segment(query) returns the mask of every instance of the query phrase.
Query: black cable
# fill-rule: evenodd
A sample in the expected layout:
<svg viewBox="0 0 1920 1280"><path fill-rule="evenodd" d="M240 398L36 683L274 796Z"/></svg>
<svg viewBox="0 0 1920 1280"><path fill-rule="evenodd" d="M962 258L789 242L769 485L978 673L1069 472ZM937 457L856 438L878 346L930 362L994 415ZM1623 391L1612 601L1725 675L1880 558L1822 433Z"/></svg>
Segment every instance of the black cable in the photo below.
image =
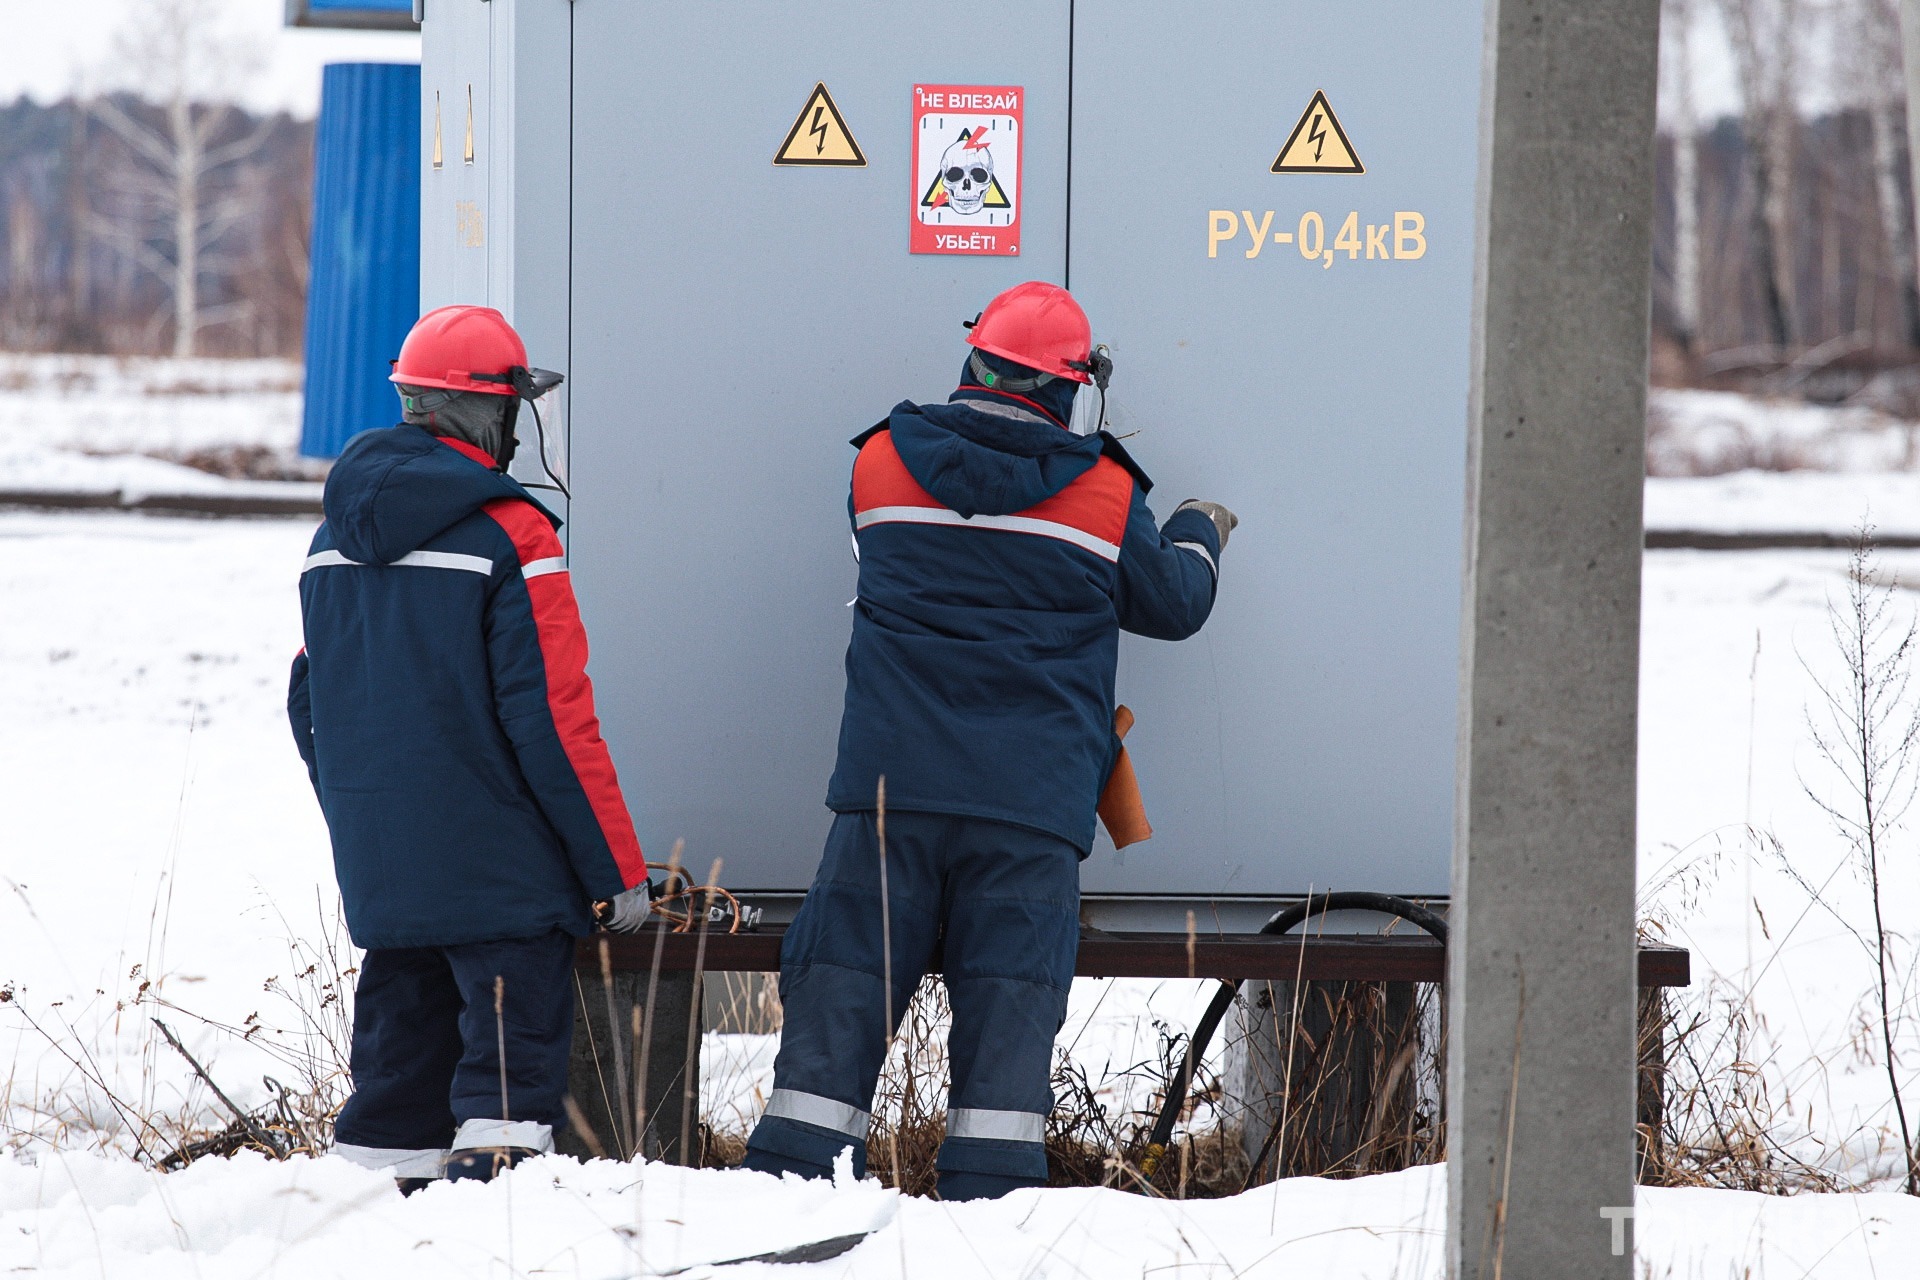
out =
<svg viewBox="0 0 1920 1280"><path fill-rule="evenodd" d="M1220 988L1193 1031L1184 1060L1172 1081L1150 1134L1140 1169L1148 1178L1165 1152L1203 1055L1242 984L1242 979L1222 979ZM1402 897L1367 891L1340 891L1311 896L1276 913L1257 931L1264 935L1280 935L1313 916L1339 910L1371 910L1409 922L1444 944L1449 936L1445 919L1430 909Z"/></svg>
<svg viewBox="0 0 1920 1280"><path fill-rule="evenodd" d="M1071 246L1073 219L1072 210L1074 111L1075 42L1077 19L1074 0L1069 0L1068 18L1066 137L1064 245L1062 287L1071 290Z"/></svg>
<svg viewBox="0 0 1920 1280"><path fill-rule="evenodd" d="M544 426L535 400L528 399L527 403L535 418L539 458L543 471L552 482L552 486L536 485L530 487L545 488L550 487L562 493L563 497L571 500L570 492L554 473L547 461L547 449L544 433Z"/></svg>

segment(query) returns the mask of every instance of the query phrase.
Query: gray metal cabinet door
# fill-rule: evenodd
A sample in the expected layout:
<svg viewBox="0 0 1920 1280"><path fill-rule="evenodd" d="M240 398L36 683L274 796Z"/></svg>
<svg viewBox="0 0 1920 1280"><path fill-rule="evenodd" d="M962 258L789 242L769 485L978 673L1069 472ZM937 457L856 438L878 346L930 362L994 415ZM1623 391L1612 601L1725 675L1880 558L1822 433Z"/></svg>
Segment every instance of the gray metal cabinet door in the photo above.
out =
<svg viewBox="0 0 1920 1280"><path fill-rule="evenodd" d="M956 9L915 0L803 6L759 0L718 6L583 0L574 7L573 346L571 356L572 571L594 647L591 667L604 728L650 856L659 862L680 837L698 874L723 857L725 883L740 889L803 889L810 879L829 817L821 805L835 750L855 573L846 508L853 451L844 443L904 398L942 400L956 383L964 352L962 327L995 292L1027 277L1060 280L1065 266L1068 4L997 1ZM1026 92L1022 251L1016 258L909 255L911 90L916 83L1023 86ZM825 82L868 162L864 168L775 167L771 161L817 81Z"/></svg>
<svg viewBox="0 0 1920 1280"><path fill-rule="evenodd" d="M1197 8L1127 0L1077 0L1069 280L1118 364L1111 401L1114 426L1158 484L1152 503L1161 518L1189 495L1226 501L1245 519L1225 556L1217 610L1203 634L1179 646L1130 638L1123 648L1119 695L1140 717L1130 742L1157 837L1118 857L1104 841L1086 868L1087 889L1114 892L1292 892L1331 887L1445 893L1451 838L1480 8L1409 0L1363 5L1224 3ZM1316 90L1324 90L1364 174L1270 172Z"/></svg>
<svg viewBox="0 0 1920 1280"><path fill-rule="evenodd" d="M492 61L494 6L486 4L448 4L435 13L433 31L422 47L422 167L421 213L422 311L454 303L490 303L489 239L493 233L490 185L495 163Z"/></svg>

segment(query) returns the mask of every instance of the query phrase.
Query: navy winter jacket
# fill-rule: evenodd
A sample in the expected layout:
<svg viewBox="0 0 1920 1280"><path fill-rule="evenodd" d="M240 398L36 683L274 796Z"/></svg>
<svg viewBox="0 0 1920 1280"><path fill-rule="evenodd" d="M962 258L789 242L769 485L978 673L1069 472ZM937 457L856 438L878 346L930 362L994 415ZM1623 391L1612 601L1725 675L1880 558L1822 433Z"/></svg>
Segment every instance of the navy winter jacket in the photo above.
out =
<svg viewBox="0 0 1920 1280"><path fill-rule="evenodd" d="M887 421L857 439L850 507L860 565L838 760L826 803L840 812L874 809L878 779L885 775L888 807L984 818L1055 834L1087 852L1093 843L1096 804L1119 750L1112 731L1119 630L1175 641L1197 632L1213 607L1220 547L1212 520L1196 510L1178 512L1160 529L1144 501L1151 483L1110 435L1076 436L1017 398L966 386L949 405L897 405Z"/></svg>
<svg viewBox="0 0 1920 1280"><path fill-rule="evenodd" d="M591 927L590 900L609 898L644 879L645 863L594 710L585 638L553 517L518 483L494 471L481 449L410 426L364 432L351 441L326 481L324 514L300 580L306 646L294 662L288 704L293 730L327 820L350 933L361 948L438 946L539 935L557 927L582 935Z"/></svg>

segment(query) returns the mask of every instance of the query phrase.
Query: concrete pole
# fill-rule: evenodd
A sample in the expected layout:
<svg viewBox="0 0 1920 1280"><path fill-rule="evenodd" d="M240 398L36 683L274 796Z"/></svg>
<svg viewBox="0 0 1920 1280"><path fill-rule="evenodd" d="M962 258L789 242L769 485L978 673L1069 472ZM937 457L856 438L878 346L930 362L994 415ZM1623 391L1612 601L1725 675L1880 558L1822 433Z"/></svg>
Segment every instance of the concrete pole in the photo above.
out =
<svg viewBox="0 0 1920 1280"><path fill-rule="evenodd" d="M1449 1267L1456 1280L1502 1277L1631 1277L1631 1249L1613 1253L1614 1215L1632 1208L1634 1187L1636 730L1643 462L1659 0L1487 0L1472 343L1460 739L1448 994Z"/></svg>

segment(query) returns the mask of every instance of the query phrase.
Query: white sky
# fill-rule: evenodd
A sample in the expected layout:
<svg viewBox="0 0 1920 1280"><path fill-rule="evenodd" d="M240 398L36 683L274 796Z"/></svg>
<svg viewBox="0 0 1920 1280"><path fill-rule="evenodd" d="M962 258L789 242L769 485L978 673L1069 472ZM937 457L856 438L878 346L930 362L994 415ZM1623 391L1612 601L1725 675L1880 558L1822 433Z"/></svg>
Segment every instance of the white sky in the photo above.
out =
<svg viewBox="0 0 1920 1280"><path fill-rule="evenodd" d="M137 0L0 0L0 103L25 93L44 103L63 97L87 82L101 82L113 36ZM264 64L238 87L239 98L253 109L286 109L308 118L317 111L320 67L334 61L417 61L420 41L413 34L292 29L284 27L284 0L216 0L225 13L225 34L253 38L265 56ZM1699 118L1704 122L1740 111L1732 56L1718 7L1709 0L1693 0L1693 93ZM1812 113L1831 109L1837 96L1830 67L1831 24L1817 10L1809 24L1808 56L1803 61L1801 106ZM1663 77L1662 117L1668 114L1672 68Z"/></svg>
<svg viewBox="0 0 1920 1280"><path fill-rule="evenodd" d="M0 0L0 102L11 102L23 93L45 103L64 97L81 85L102 80L112 38L137 0ZM420 39L411 33L348 32L285 28L283 0L219 0L225 16L224 34L257 40L265 57L262 67L237 86L237 97L255 110L285 109L308 118L317 112L322 65L344 61L418 61Z"/></svg>

